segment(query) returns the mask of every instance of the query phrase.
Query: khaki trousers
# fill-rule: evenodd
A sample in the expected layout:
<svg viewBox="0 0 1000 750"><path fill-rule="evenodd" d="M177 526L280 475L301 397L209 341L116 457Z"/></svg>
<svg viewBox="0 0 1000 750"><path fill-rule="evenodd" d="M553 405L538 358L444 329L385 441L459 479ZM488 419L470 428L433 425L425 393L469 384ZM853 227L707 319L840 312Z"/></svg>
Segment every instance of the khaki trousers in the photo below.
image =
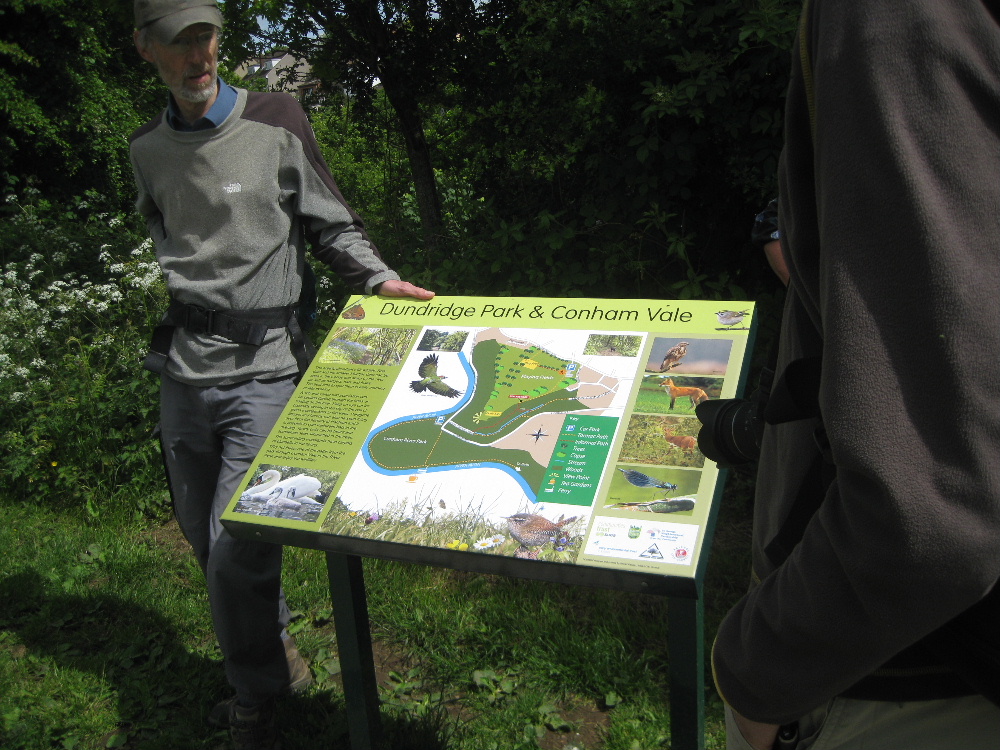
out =
<svg viewBox="0 0 1000 750"><path fill-rule="evenodd" d="M1000 750L1000 708L980 696L898 703L836 698L824 707L800 719L799 741L789 747L795 750ZM737 729L728 706L726 712L727 736L727 750L750 750L750 746Z"/></svg>

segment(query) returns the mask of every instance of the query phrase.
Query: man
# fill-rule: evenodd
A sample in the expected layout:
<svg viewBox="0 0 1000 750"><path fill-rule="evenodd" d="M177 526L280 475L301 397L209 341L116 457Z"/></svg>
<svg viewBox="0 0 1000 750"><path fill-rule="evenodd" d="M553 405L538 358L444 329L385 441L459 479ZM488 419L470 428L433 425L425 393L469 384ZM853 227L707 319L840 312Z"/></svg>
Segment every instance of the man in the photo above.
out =
<svg viewBox="0 0 1000 750"><path fill-rule="evenodd" d="M911 750L986 750L1000 747L1000 661L997 648L1000 541L1000 343L994 324L1000 314L1000 42L996 4L977 0L814 0L808 5L786 104L785 148L780 175L782 244L791 278L782 326L776 383L761 449L755 509L753 556L755 585L722 622L712 654L716 683L728 706L728 747Z"/></svg>
<svg viewBox="0 0 1000 750"><path fill-rule="evenodd" d="M346 205L324 161L303 111L290 95L236 90L217 78L217 58L222 19L215 0L135 0L135 43L141 57L154 65L170 92L167 110L131 136L130 150L138 191L137 208L146 220L173 301L146 363L161 375L161 439L176 515L205 573L213 621L235 696L213 709L209 722L230 728L235 747L258 750L278 747L272 708L277 695L310 683L309 671L284 631L289 615L280 587L281 547L231 538L218 520L292 392L310 353L294 311L302 289L306 237L314 254L348 281L376 294L431 299L433 293L403 281L384 264L368 240L359 217Z"/></svg>

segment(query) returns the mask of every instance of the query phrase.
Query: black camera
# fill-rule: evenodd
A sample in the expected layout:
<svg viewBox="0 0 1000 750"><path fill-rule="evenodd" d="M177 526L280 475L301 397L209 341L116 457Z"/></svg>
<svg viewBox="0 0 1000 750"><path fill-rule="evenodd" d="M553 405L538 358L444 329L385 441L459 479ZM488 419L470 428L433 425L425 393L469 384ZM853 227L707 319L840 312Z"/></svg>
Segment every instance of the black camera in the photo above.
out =
<svg viewBox="0 0 1000 750"><path fill-rule="evenodd" d="M775 425L805 419L821 418L819 395L823 360L818 356L797 358L786 365L776 380L772 363L761 370L757 389L749 399L723 399L712 401L704 401L696 406L696 414L703 425L698 437L698 444L702 453L724 469L758 461L765 424ZM821 423L814 434L825 455L830 451ZM773 347L769 362L776 362L776 351Z"/></svg>
<svg viewBox="0 0 1000 750"><path fill-rule="evenodd" d="M698 446L702 453L723 469L755 462L759 457L761 440L765 423L762 414L763 408L756 398L751 399L723 399L711 401L704 401L696 406L696 415L703 425L698 437Z"/></svg>
<svg viewBox="0 0 1000 750"><path fill-rule="evenodd" d="M703 425L698 437L698 446L702 453L721 468L728 468L752 463L758 460L765 423L764 412L769 396L774 374L770 368L765 368L761 374L758 388L749 399L724 399L704 401L695 407L696 415Z"/></svg>

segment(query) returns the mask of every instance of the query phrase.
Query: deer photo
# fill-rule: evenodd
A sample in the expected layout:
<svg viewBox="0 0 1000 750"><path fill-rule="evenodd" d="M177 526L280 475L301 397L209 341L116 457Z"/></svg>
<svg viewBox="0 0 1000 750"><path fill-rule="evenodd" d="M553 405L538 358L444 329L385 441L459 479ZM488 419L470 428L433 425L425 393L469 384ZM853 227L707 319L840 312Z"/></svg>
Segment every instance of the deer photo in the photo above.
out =
<svg viewBox="0 0 1000 750"><path fill-rule="evenodd" d="M666 441L672 444L681 450L686 454L690 454L697 448L697 439L692 436L676 435L664 430L664 436Z"/></svg>

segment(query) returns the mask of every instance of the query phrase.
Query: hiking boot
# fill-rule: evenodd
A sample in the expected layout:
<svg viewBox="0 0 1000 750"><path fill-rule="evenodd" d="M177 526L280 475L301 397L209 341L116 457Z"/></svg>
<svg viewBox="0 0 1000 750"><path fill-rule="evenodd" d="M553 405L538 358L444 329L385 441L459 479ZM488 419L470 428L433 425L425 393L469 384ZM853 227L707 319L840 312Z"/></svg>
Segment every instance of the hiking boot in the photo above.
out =
<svg viewBox="0 0 1000 750"><path fill-rule="evenodd" d="M282 639L289 671L289 684L286 692L293 693L303 691L313 683L313 679L308 662L300 654L293 638L287 637ZM234 696L216 704L211 710L207 719L209 725L219 728L228 728L232 709L238 699Z"/></svg>
<svg viewBox="0 0 1000 750"><path fill-rule="evenodd" d="M236 695L218 703L212 708L207 718L207 722L210 726L222 729L228 729L230 726L230 715L237 701Z"/></svg>
<svg viewBox="0 0 1000 750"><path fill-rule="evenodd" d="M230 736L234 750L280 750L280 743L275 724L274 701L269 701L255 708L246 708L233 701L230 707L229 718L229 724Z"/></svg>
<svg viewBox="0 0 1000 750"><path fill-rule="evenodd" d="M283 642L290 678L287 690L291 693L301 692L309 687L314 682L308 662L300 655L293 637L283 638Z"/></svg>

